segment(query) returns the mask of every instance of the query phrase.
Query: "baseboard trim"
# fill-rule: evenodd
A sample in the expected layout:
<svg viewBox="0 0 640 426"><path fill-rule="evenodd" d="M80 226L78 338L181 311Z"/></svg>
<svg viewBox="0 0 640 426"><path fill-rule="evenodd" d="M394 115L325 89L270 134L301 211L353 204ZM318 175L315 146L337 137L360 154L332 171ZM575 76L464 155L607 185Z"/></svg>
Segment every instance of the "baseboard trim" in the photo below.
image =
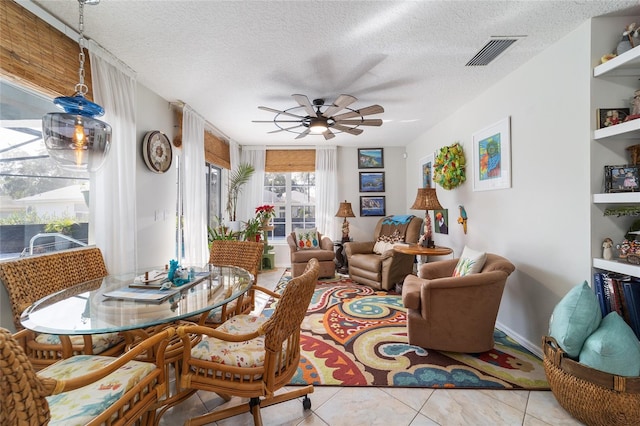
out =
<svg viewBox="0 0 640 426"><path fill-rule="evenodd" d="M543 353L540 342L534 343L530 342L518 333L513 330L509 327L502 323L496 321L496 327L504 332L513 339L528 350L532 352L541 359L543 358ZM542 339L542 335L540 339Z"/></svg>

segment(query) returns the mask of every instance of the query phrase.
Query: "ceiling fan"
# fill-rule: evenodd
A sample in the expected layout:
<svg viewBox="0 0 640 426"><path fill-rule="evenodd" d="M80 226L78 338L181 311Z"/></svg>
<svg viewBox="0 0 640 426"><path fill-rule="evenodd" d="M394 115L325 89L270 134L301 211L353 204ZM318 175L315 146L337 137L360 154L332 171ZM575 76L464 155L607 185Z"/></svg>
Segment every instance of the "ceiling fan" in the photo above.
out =
<svg viewBox="0 0 640 426"><path fill-rule="evenodd" d="M322 134L326 140L333 138L335 134L341 132L358 135L364 131L359 126L381 126L383 122L381 119L365 119L365 116L382 113L384 109L379 105L372 105L358 110L347 107L358 100L350 95L341 94L330 104L325 104L325 99L316 99L310 102L307 96L299 94L291 95L299 105L285 110L279 110L263 106L257 108L276 114L273 120L264 121L254 120L255 123L274 123L279 129L267 133L274 133L285 131L298 134L295 139L300 139L310 134ZM344 112L336 114L344 110Z"/></svg>

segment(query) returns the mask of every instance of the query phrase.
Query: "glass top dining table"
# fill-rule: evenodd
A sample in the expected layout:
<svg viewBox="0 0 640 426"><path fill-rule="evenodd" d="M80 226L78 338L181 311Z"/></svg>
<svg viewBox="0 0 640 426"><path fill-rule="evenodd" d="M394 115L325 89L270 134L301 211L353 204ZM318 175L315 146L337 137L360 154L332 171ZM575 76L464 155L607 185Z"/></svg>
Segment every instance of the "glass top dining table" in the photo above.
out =
<svg viewBox="0 0 640 426"><path fill-rule="evenodd" d="M147 291L144 285L140 285L141 273L113 275L79 284L42 298L24 311L21 317L21 323L25 328L41 333L71 335L117 332L144 328L169 323L215 310L244 294L254 283L254 276L242 268L229 266L199 268L190 282L167 290L151 289ZM161 296L155 297L162 292Z"/></svg>

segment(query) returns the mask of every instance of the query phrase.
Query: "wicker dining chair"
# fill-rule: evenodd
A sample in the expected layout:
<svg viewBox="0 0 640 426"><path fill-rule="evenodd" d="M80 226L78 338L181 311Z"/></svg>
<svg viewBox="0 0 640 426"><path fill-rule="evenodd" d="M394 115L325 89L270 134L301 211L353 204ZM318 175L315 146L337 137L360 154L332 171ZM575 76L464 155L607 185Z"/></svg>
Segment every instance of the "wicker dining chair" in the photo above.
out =
<svg viewBox="0 0 640 426"><path fill-rule="evenodd" d="M20 318L24 310L40 299L75 285L85 283L86 291L95 290L100 286L103 277L108 274L101 251L96 247L83 248L27 257L0 262L0 278L6 289L12 310L14 325L18 331L23 329ZM116 333L79 336L59 336L29 333L29 339L26 349L28 355L34 367L39 370L58 361L76 354L98 354L110 356L116 356L122 353L125 341Z"/></svg>
<svg viewBox="0 0 640 426"><path fill-rule="evenodd" d="M226 400L234 396L251 398L247 403L219 410L191 419L187 424L200 425L248 412L252 413L255 425L262 425L260 408L304 396L303 407L307 410L312 406L308 394L313 392L313 384L275 395L275 392L285 386L296 373L300 359L300 327L312 298L319 274L319 264L316 258L310 260L304 273L288 282L281 295L260 287L255 288L277 299L275 309L271 317L244 315L236 315L217 328L193 325L179 327L177 333L182 338L184 349L182 364L181 387L216 392ZM193 334L202 334L202 341L194 345L191 344Z"/></svg>
<svg viewBox="0 0 640 426"><path fill-rule="evenodd" d="M154 404L167 385L162 355L164 346L175 333L175 328L169 328L152 336L117 358L101 356L78 355L58 362L39 372L35 369L24 352L25 330L12 335L8 330L0 327L0 425L7 425L106 425L155 424ZM153 363L134 360L153 348L160 354Z"/></svg>
<svg viewBox="0 0 640 426"><path fill-rule="evenodd" d="M261 264L264 244L260 242L229 240L214 240L211 245L210 252L209 263L218 266L234 266L242 268L246 270L252 274L254 278L254 286L257 285L258 278L258 274ZM248 314L254 309L255 301L255 295L252 287L243 295L218 310L212 312L208 315L203 315L199 321L200 325L211 325L215 326L221 324L233 316L240 314Z"/></svg>

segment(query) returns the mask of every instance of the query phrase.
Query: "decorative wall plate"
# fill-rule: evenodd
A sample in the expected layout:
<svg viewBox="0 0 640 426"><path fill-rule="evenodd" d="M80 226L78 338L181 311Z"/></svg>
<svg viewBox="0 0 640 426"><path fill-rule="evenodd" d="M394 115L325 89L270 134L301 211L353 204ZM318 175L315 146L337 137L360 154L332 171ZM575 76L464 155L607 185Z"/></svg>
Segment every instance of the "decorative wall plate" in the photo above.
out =
<svg viewBox="0 0 640 426"><path fill-rule="evenodd" d="M156 173L164 173L169 169L172 163L172 146L167 136L163 133L159 131L150 131L144 136L142 148L143 157L146 165L152 171Z"/></svg>

